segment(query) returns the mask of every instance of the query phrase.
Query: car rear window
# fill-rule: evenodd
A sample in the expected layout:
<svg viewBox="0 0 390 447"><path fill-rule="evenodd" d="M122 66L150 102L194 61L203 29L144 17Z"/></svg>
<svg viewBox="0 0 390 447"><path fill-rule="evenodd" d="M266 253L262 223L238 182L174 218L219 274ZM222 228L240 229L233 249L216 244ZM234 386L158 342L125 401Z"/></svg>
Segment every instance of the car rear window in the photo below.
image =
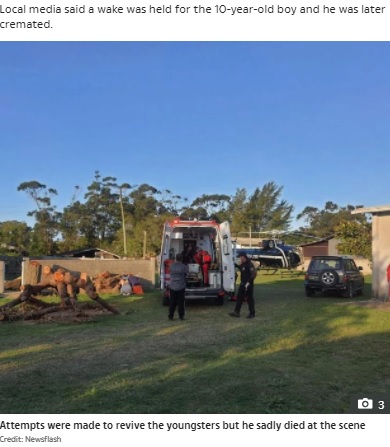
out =
<svg viewBox="0 0 390 447"><path fill-rule="evenodd" d="M339 260L335 259L321 259L317 260L313 260L312 263L312 269L317 270L321 270L330 268L332 269L336 269L336 270L341 268L341 264Z"/></svg>

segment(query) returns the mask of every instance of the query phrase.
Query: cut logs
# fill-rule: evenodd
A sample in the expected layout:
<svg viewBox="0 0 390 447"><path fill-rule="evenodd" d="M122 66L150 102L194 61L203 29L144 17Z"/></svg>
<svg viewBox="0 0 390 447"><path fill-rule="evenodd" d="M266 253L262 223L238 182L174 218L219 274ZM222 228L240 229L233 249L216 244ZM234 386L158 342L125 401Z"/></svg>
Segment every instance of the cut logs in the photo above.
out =
<svg viewBox="0 0 390 447"><path fill-rule="evenodd" d="M123 275L111 274L106 271L96 276L92 279L94 286L97 292L103 293L119 293L120 289L120 281Z"/></svg>
<svg viewBox="0 0 390 447"><path fill-rule="evenodd" d="M119 314L119 311L100 297L95 288L89 276L85 273L76 273L60 268L53 272L50 267L44 266L42 270L42 276L41 281L37 284L27 284L21 287L22 291L16 299L0 307L0 321L9 321L16 318L10 318L8 311L12 308L26 302L39 308L35 311L31 311L28 318L20 317L23 319L31 319L71 307L75 311L79 311L79 307L77 303L77 295L80 289L84 289L87 296L101 307L114 314ZM44 290L50 288L56 290L61 299L61 305L56 305L48 304L36 298L36 295L42 294ZM116 283L116 280L106 271L102 277L111 285ZM121 275L116 275L118 278L118 290Z"/></svg>
<svg viewBox="0 0 390 447"><path fill-rule="evenodd" d="M7 290L20 290L21 284L21 277L19 277L12 280L5 281L4 284L4 289Z"/></svg>

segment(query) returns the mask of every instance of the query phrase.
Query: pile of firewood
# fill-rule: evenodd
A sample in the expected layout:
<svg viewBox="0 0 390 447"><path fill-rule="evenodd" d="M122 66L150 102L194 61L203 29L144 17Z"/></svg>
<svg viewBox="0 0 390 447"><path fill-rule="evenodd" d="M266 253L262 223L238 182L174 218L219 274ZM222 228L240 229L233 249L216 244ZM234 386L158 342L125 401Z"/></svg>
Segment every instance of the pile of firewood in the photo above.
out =
<svg viewBox="0 0 390 447"><path fill-rule="evenodd" d="M112 274L107 271L105 271L92 278L92 282L94 286L97 293L112 293L116 294L119 293L121 287L120 282L123 275Z"/></svg>
<svg viewBox="0 0 390 447"><path fill-rule="evenodd" d="M82 288L90 299L99 307L115 314L119 314L119 311L100 297L88 275L84 273L71 272L61 268L54 271L48 266L44 266L41 281L37 284L27 284L21 287L22 291L16 299L0 307L0 321L10 321L11 317L11 309L22 304L28 304L33 306L37 309L32 311L31 318L38 318L49 313L59 312L59 310L70 309L77 313L81 311L77 299L77 295ZM61 299L60 305L49 305L36 297L49 288L54 289ZM23 318L23 311L21 315Z"/></svg>
<svg viewBox="0 0 390 447"><path fill-rule="evenodd" d="M116 294L120 292L121 285L120 282L124 274L113 274L107 271L103 271L105 272L100 273L92 278L91 279L97 293L109 293ZM4 286L5 290L21 290L21 277L5 282ZM45 266L43 279L45 278L45 267L47 272L49 267ZM44 290L43 294L46 294Z"/></svg>

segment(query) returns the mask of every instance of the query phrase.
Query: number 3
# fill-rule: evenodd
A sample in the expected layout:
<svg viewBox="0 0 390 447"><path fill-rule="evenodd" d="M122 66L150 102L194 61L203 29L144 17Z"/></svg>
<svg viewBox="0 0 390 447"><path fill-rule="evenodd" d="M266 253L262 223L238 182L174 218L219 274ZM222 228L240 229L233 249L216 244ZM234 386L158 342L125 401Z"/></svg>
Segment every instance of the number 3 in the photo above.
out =
<svg viewBox="0 0 390 447"><path fill-rule="evenodd" d="M379 401L378 404L379 409L384 409L385 407L384 401Z"/></svg>

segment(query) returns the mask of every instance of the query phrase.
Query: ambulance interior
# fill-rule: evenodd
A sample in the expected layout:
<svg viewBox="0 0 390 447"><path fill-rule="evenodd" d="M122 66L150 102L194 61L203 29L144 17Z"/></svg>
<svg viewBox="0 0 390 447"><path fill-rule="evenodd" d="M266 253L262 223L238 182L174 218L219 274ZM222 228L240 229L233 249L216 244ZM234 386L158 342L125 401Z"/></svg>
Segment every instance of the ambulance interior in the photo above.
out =
<svg viewBox="0 0 390 447"><path fill-rule="evenodd" d="M204 286L219 288L221 287L221 260L220 249L217 236L217 230L211 227L203 228L196 228L180 227L174 229L171 234L169 248L169 261L172 263L179 252L183 255L183 263L188 266L187 284L187 288L203 287ZM201 262L196 254L197 251L206 252L212 260L207 267Z"/></svg>

